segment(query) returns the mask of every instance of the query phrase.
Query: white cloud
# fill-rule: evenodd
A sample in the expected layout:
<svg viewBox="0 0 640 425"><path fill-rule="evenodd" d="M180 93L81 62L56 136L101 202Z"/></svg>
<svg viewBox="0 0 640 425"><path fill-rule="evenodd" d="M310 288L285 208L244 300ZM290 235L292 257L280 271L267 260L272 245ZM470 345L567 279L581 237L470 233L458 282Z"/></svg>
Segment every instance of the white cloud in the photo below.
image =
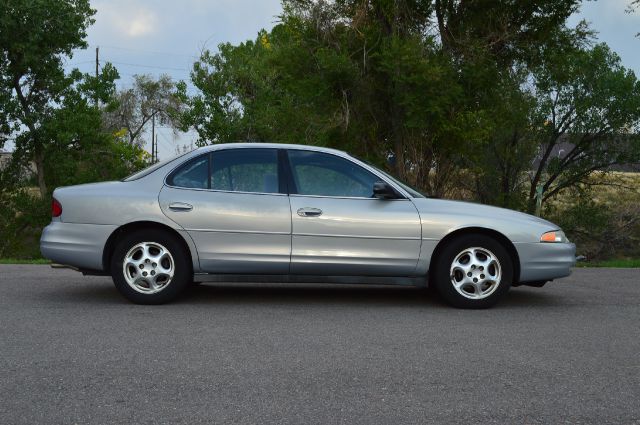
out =
<svg viewBox="0 0 640 425"><path fill-rule="evenodd" d="M121 26L129 36L133 37L142 36L153 33L154 32L157 20L155 16L151 12L147 11L140 11L137 16L134 17L127 22L123 22Z"/></svg>
<svg viewBox="0 0 640 425"><path fill-rule="evenodd" d="M113 32L115 36L120 36L124 35L130 38L135 38L147 36L156 33L158 30L159 20L156 12L144 6L139 5L134 1L111 1L107 2L96 2L92 5L97 9L96 20L96 24L107 30L106 32Z"/></svg>

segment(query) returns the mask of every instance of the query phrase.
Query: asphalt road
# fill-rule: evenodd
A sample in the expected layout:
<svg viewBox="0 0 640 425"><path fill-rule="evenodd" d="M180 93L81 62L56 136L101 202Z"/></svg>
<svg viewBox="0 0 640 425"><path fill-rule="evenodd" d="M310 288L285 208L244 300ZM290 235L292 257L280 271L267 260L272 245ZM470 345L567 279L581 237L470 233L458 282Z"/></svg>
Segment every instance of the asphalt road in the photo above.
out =
<svg viewBox="0 0 640 425"><path fill-rule="evenodd" d="M499 424L604 423L640 424L640 271L617 269L577 269L572 276L540 288L514 288L500 306L487 311L464 311L447 308L424 292L413 288L372 286L208 284L196 288L177 303L161 306L135 306L119 297L108 278L84 277L72 271L53 270L46 266L0 266L0 424L67 423L233 423L356 424L495 423Z"/></svg>

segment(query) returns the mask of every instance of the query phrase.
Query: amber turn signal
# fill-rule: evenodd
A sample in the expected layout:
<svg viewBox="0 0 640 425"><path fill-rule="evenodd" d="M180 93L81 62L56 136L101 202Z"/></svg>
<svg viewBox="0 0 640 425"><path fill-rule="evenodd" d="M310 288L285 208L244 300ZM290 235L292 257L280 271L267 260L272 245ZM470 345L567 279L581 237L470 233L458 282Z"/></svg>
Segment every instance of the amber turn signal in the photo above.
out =
<svg viewBox="0 0 640 425"><path fill-rule="evenodd" d="M550 231L552 232L547 232L542 235L540 239L540 242L550 242L552 243L565 242L566 238L563 232L561 231Z"/></svg>
<svg viewBox="0 0 640 425"><path fill-rule="evenodd" d="M556 240L556 236L555 232L550 232L543 234L541 238L541 242L555 242Z"/></svg>

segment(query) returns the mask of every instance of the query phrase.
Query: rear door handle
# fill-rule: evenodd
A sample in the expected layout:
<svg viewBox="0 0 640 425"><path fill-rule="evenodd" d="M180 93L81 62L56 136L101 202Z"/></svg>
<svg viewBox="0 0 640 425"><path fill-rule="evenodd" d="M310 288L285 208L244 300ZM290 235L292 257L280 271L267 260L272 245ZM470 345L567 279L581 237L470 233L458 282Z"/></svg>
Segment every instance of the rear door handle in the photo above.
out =
<svg viewBox="0 0 640 425"><path fill-rule="evenodd" d="M317 208L305 207L306 208L301 208L297 210L297 214L302 217L317 217L322 215L322 210Z"/></svg>
<svg viewBox="0 0 640 425"><path fill-rule="evenodd" d="M173 211L182 212L187 212L192 210L193 206L187 203L179 202L176 202L169 204L169 209Z"/></svg>

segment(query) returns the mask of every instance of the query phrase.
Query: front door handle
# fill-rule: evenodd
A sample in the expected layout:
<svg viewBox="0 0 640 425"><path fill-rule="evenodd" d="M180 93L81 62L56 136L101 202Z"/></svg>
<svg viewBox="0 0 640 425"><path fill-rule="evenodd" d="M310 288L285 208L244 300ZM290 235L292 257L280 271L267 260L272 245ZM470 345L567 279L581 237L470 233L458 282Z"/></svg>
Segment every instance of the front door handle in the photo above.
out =
<svg viewBox="0 0 640 425"><path fill-rule="evenodd" d="M193 206L187 203L179 202L176 202L169 204L169 209L173 211L180 212L187 212L192 210Z"/></svg>
<svg viewBox="0 0 640 425"><path fill-rule="evenodd" d="M302 217L317 217L321 215L322 215L322 210L317 208L305 207L306 208L301 208L297 210L297 214Z"/></svg>

